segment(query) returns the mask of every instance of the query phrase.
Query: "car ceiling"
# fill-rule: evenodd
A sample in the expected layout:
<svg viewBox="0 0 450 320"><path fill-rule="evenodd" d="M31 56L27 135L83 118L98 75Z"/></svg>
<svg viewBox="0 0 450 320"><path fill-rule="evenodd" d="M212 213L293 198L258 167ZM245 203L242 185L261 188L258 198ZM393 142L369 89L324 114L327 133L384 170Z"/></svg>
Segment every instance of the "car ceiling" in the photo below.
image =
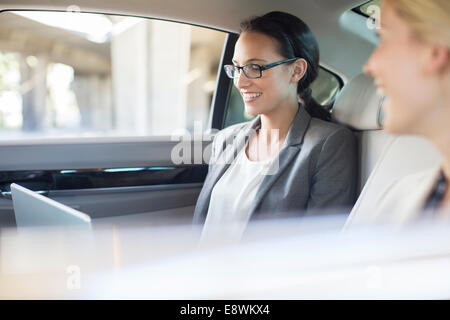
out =
<svg viewBox="0 0 450 320"><path fill-rule="evenodd" d="M28 9L66 10L76 5L82 12L97 12L123 14L158 18L186 22L194 24L203 25L222 30L236 32L238 31L240 21L250 16L263 14L270 11L277 10L292 13L303 19L311 28L318 39L321 55L321 64L325 65L349 78L361 73L361 68L373 49L376 41L371 31L366 26L366 18L349 10L367 1L355 0L228 0L127 0L95 0L68 1L58 0L0 0L1 10Z"/></svg>

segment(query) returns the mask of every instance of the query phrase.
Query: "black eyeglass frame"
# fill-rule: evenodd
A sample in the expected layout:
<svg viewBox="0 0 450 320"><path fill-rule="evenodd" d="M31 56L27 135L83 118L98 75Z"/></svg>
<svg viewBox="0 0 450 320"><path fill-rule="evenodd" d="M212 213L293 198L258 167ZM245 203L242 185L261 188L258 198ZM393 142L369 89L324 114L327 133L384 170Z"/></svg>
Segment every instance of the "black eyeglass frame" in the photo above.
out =
<svg viewBox="0 0 450 320"><path fill-rule="evenodd" d="M257 79L262 77L263 71L274 67L285 63L292 62L300 58L296 57L294 58L286 59L268 64L264 65L254 64L249 64L242 66L228 65L224 65L224 69L227 75L230 79L234 79L238 77L232 77L228 74L227 69L227 68L231 68L234 70L241 70L243 71L245 76L250 79ZM245 71L244 68L248 66L257 66L259 69L259 76L255 77L249 77Z"/></svg>

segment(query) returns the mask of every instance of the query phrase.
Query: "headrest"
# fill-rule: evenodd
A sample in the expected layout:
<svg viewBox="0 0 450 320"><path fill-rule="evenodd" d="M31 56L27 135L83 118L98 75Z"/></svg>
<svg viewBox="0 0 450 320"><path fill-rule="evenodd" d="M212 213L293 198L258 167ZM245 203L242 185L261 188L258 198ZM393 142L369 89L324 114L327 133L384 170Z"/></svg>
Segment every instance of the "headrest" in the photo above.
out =
<svg viewBox="0 0 450 320"><path fill-rule="evenodd" d="M347 83L339 94L337 98L332 112L333 118L336 122L341 123L357 130L372 130L381 129L382 119L383 116L381 107L384 100L384 97L379 96L372 77L368 76L364 74L360 74Z"/></svg>

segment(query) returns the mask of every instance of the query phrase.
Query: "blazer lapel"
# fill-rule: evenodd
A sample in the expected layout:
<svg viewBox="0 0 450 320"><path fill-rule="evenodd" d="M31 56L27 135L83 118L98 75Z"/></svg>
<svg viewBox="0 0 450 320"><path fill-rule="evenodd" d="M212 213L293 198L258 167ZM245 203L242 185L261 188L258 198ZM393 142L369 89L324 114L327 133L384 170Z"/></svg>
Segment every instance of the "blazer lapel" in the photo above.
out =
<svg viewBox="0 0 450 320"><path fill-rule="evenodd" d="M401 202L402 206L396 212L395 217L397 222L403 223L406 221L413 221L421 217L424 213L424 208L427 200L430 196L436 184L440 174L441 170L441 165L440 165L432 169L432 174L429 175L422 179L421 183L408 190L403 196L398 198L404 200ZM433 213L429 211L425 211L428 215Z"/></svg>
<svg viewBox="0 0 450 320"><path fill-rule="evenodd" d="M288 133L286 137L285 142L279 153L272 163L269 172L274 173L265 176L256 194L254 202L250 210L251 216L253 214L275 182L289 165L298 153L300 151L304 136L310 123L311 117L306 111L302 105L299 105L299 108Z"/></svg>
<svg viewBox="0 0 450 320"><path fill-rule="evenodd" d="M203 189L208 191L199 198L197 202L204 204L201 210L203 215L206 216L209 204L209 202L212 190L215 185L229 167L237 155L245 145L253 130L259 129L261 125L260 116L258 116L242 128L236 135L236 137L223 137L226 139L232 139L232 143L229 143L220 154L213 167L214 168L207 176L207 178L204 183Z"/></svg>

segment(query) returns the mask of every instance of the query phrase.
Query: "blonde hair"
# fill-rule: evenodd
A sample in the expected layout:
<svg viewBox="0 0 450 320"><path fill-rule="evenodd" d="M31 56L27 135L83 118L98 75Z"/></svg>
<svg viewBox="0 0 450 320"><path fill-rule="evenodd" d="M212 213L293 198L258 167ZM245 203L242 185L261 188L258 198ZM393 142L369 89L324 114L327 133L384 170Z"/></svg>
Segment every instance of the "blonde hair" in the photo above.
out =
<svg viewBox="0 0 450 320"><path fill-rule="evenodd" d="M384 2L391 6L402 19L409 25L412 30L420 39L434 44L438 44L446 46L450 49L450 0L384 0Z"/></svg>

